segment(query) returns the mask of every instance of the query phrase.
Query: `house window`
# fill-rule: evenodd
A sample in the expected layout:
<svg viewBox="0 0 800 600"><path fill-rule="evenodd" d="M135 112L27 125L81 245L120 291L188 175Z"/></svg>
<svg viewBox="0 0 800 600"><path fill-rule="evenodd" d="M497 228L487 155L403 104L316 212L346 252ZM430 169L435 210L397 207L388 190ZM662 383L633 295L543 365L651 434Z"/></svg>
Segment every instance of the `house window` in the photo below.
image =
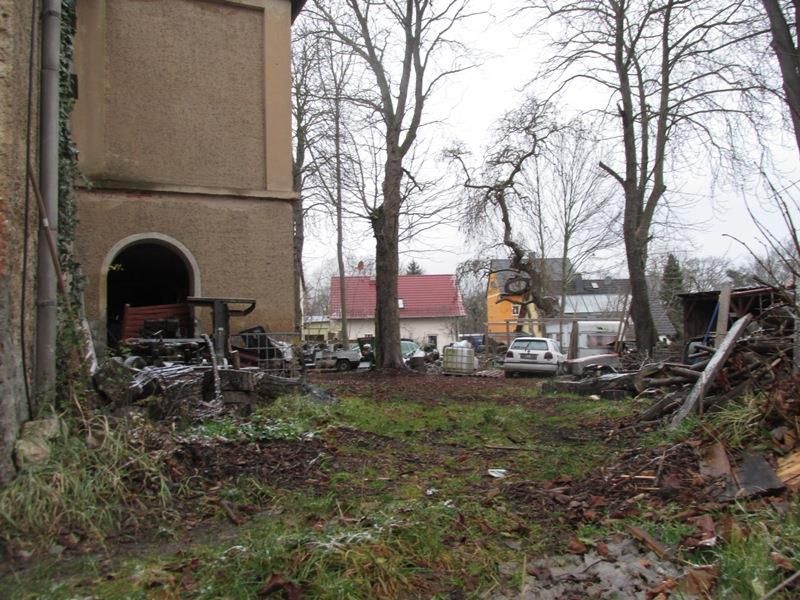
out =
<svg viewBox="0 0 800 600"><path fill-rule="evenodd" d="M427 338L427 342L429 346L438 347L437 340L437 335L428 335Z"/></svg>
<svg viewBox="0 0 800 600"><path fill-rule="evenodd" d="M398 308L403 309L404 307L404 299L402 298L398 298Z"/></svg>
<svg viewBox="0 0 800 600"><path fill-rule="evenodd" d="M513 304L512 307L512 316L517 316L517 318L520 314L520 311L521 305L517 304Z"/></svg>

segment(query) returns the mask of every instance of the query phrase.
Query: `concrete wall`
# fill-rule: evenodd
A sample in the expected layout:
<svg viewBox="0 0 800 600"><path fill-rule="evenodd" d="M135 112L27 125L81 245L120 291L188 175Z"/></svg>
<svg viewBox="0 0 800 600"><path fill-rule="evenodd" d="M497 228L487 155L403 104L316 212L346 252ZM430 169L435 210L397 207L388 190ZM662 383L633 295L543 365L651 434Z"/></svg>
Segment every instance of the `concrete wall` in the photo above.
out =
<svg viewBox="0 0 800 600"><path fill-rule="evenodd" d="M437 347L440 351L444 346L452 342L458 341L458 318L418 318L416 319L400 319L400 333L402 338L412 339L424 347L428 342L428 336L437 335ZM348 321L348 335L351 340L356 338L375 334L374 320L356 319ZM330 324L331 331L337 332L341 330L341 322L333 319Z"/></svg>
<svg viewBox="0 0 800 600"><path fill-rule="evenodd" d="M256 298L258 307L248 318L232 322L232 328L259 323L275 331L291 331L294 320L291 203L294 199L291 170L290 39L291 0L78 0L75 66L80 92L73 116L73 133L80 152L80 168L93 185L78 194L80 224L76 252L88 281L86 296L87 315L100 333L105 319L105 291L109 252L127 240L153 233L176 240L195 260L203 287L195 295Z"/></svg>
<svg viewBox="0 0 800 600"><path fill-rule="evenodd" d="M23 237L25 218L26 143L28 110L28 66L30 55L31 13L33 3L14 0L0 0L0 485L6 483L13 475L12 451L19 424L28 418L22 363L21 316L27 315L26 340L27 356L32 357L33 319L35 312L35 244L37 235L35 201L31 195L30 228L27 278L26 282L27 300L22 307ZM32 152L35 153L37 127L38 79L34 74ZM34 48L35 64L38 68L38 48Z"/></svg>

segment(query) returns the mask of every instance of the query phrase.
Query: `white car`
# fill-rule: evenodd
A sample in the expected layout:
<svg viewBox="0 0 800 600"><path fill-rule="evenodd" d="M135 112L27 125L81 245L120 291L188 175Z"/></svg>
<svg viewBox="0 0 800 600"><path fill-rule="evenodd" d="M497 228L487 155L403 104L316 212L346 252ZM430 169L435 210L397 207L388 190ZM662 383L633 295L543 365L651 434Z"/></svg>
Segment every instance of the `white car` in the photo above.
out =
<svg viewBox="0 0 800 600"><path fill-rule="evenodd" d="M507 352L502 368L506 377L510 377L515 373L532 373L555 374L561 371L561 365L566 359L566 355L562 353L558 343L552 339L536 337L519 337L513 341Z"/></svg>

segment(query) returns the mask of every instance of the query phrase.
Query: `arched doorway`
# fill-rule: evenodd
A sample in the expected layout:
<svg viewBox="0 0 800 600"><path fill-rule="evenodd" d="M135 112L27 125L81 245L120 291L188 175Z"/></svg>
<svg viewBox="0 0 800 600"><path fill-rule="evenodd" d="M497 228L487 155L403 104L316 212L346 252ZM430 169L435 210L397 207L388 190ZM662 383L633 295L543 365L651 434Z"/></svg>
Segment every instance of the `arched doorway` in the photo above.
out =
<svg viewBox="0 0 800 600"><path fill-rule="evenodd" d="M188 263L187 259L176 247L157 239L143 239L131 243L125 246L114 255L108 266L106 284L106 297L107 339L109 346L116 346L121 333L123 310L125 305L137 306L182 303L192 294L194 283L193 270Z"/></svg>

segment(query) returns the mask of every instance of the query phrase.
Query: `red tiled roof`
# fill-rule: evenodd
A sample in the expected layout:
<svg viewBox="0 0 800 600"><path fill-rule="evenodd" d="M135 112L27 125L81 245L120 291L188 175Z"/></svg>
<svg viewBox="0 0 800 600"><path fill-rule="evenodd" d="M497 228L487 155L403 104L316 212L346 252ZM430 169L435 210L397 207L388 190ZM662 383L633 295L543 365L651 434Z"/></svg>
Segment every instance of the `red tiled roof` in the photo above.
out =
<svg viewBox="0 0 800 600"><path fill-rule="evenodd" d="M403 300L403 306L400 310L400 318L421 318L456 317L465 315L461 295L456 284L455 275L400 275L398 279L398 298ZM373 318L375 313L376 295L375 277L354 276L345 278L348 318ZM331 277L329 316L334 319L341 318L341 299L338 277Z"/></svg>

